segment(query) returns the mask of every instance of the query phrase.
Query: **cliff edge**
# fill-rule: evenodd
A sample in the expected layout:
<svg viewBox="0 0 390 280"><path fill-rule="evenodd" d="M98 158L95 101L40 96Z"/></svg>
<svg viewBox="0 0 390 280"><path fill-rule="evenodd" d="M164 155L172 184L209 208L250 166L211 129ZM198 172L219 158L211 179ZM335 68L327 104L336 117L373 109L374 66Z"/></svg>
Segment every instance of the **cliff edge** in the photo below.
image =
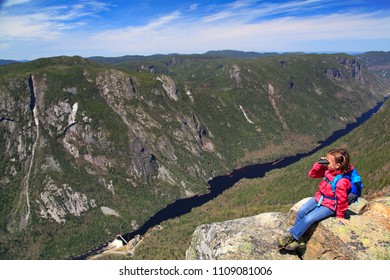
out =
<svg viewBox="0 0 390 280"><path fill-rule="evenodd" d="M350 223L347 227L337 223L335 218L330 218L314 225L304 234L307 244L306 249L292 252L277 248L277 239L294 223L297 210L309 198L305 198L294 205L288 213L264 213L250 217L198 226L193 234L191 244L186 253L186 259L235 260L261 259L268 260L313 260L317 259L326 260L346 259L351 260L376 260L390 259L390 195L370 201L361 198L358 204L351 205L347 213Z"/></svg>

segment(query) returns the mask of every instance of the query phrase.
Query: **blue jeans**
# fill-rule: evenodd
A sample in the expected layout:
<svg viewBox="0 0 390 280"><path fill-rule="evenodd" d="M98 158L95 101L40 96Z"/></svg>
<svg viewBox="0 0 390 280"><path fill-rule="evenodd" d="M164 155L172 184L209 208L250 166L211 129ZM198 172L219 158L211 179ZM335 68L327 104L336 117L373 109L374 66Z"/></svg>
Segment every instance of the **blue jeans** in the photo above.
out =
<svg viewBox="0 0 390 280"><path fill-rule="evenodd" d="M327 207L320 205L319 207L314 197L309 200L299 209L296 217L296 221L294 226L289 230L292 236L297 240L301 239L300 238L312 224L319 221L335 215L335 211L332 210Z"/></svg>

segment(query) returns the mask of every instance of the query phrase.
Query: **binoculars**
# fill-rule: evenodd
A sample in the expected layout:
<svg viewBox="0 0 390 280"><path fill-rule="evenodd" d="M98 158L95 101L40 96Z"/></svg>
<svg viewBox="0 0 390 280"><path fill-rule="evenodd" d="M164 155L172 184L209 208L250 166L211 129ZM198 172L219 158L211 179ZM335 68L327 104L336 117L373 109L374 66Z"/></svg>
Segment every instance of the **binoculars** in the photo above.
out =
<svg viewBox="0 0 390 280"><path fill-rule="evenodd" d="M318 162L319 164L328 165L329 163L330 162L326 159L319 159Z"/></svg>

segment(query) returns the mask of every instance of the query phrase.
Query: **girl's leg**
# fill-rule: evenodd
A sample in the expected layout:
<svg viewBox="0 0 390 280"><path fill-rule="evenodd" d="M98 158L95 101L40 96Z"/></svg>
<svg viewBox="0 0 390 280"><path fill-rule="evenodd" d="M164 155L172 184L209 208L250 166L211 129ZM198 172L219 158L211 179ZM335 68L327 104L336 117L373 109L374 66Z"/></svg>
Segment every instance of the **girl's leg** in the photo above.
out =
<svg viewBox="0 0 390 280"><path fill-rule="evenodd" d="M300 207L297 213L295 224L295 225L305 218L305 216L309 213L314 209L317 208L317 202L316 202L314 197L310 199ZM291 233L291 229L290 229L288 234L281 237L278 242L278 246L280 247L284 247L292 242L293 242L298 239Z"/></svg>
<svg viewBox="0 0 390 280"><path fill-rule="evenodd" d="M324 206L320 206L315 208L310 212L302 219L299 220L290 230L291 235L297 240L301 237L312 224L321 220L325 219L334 215L335 213L334 211Z"/></svg>
<svg viewBox="0 0 390 280"><path fill-rule="evenodd" d="M313 197L310 199L304 204L300 207L297 213L295 224L299 223L305 216L317 207L317 203L314 197Z"/></svg>

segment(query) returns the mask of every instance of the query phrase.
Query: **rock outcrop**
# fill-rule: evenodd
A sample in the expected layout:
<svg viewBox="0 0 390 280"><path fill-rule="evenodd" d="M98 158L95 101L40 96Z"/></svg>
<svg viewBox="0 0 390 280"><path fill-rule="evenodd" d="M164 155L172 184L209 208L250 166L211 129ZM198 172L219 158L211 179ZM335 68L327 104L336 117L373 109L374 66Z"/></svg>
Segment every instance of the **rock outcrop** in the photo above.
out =
<svg viewBox="0 0 390 280"><path fill-rule="evenodd" d="M65 218L67 214L71 214L79 217L91 207L93 208L96 207L96 203L94 199L88 199L86 195L73 190L70 186L66 184L62 184L61 186L56 185L52 179L48 177L43 182L45 186L44 191L40 193L40 198L37 202L39 206L39 213L40 217L48 219L50 218L56 222L61 224L66 222Z"/></svg>
<svg viewBox="0 0 390 280"><path fill-rule="evenodd" d="M390 197L385 197L369 202L361 198L358 205L351 205L347 213L350 222L348 226L338 224L335 218L330 218L314 225L307 231L303 237L306 241L306 249L290 252L277 248L277 241L282 235L294 222L297 210L308 199L303 199L291 208L289 214L277 213L264 213L251 217L199 226L194 232L191 244L186 253L186 259L215 259L220 260L233 259L237 260L242 259L290 260L294 259L313 260L317 259L326 260L342 259L357 260L367 260L390 259Z"/></svg>
<svg viewBox="0 0 390 280"><path fill-rule="evenodd" d="M273 260L276 259L299 259L298 255L281 254L276 245L276 241L275 237L282 235L288 226L287 221L287 214L281 213L274 212L270 213L265 213L250 217L222 222L198 226L193 235L191 245L186 252L186 259L216 260L263 259Z"/></svg>
<svg viewBox="0 0 390 280"><path fill-rule="evenodd" d="M172 100L177 101L178 101L178 90L174 81L172 78L166 75L163 75L160 77L155 78L162 83L162 87L163 87L166 93Z"/></svg>
<svg viewBox="0 0 390 280"><path fill-rule="evenodd" d="M340 65L344 66L344 69L338 68L326 68L325 73L328 77L339 80L343 80L347 78L348 77L350 77L358 81L362 81L365 80L364 74L362 70L361 64L357 61L353 59L346 57L337 57L337 61Z"/></svg>

